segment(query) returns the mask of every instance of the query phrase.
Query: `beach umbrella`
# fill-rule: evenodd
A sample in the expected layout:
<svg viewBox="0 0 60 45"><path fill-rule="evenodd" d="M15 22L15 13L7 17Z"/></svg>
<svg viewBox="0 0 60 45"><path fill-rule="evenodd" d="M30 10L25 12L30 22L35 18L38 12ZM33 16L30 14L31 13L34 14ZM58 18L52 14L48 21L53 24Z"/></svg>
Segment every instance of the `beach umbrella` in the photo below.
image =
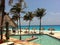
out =
<svg viewBox="0 0 60 45"><path fill-rule="evenodd" d="M46 29L42 27L40 29L40 34L44 34L43 31L44 30Z"/></svg>
<svg viewBox="0 0 60 45"><path fill-rule="evenodd" d="M51 32L55 30L54 28L49 28L48 30L52 31Z"/></svg>
<svg viewBox="0 0 60 45"><path fill-rule="evenodd" d="M45 28L41 27L41 30L39 31L43 32L44 29L45 31Z"/></svg>
<svg viewBox="0 0 60 45"><path fill-rule="evenodd" d="M55 30L56 29L52 28L47 29L51 31L50 34L54 34L51 32Z"/></svg>
<svg viewBox="0 0 60 45"><path fill-rule="evenodd" d="M24 29L26 30L25 33L29 33L28 28Z"/></svg>
<svg viewBox="0 0 60 45"><path fill-rule="evenodd" d="M33 31L34 29L34 33L36 33L35 29L36 31L36 28L32 28Z"/></svg>
<svg viewBox="0 0 60 45"><path fill-rule="evenodd" d="M52 28L47 29L50 30L54 31L56 29Z"/></svg>

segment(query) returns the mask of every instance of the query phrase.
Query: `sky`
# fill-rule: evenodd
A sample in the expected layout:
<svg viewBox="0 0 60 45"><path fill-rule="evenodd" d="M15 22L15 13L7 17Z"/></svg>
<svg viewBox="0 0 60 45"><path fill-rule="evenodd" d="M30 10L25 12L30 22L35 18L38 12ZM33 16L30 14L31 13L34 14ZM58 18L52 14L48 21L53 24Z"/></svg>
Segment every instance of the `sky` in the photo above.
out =
<svg viewBox="0 0 60 45"><path fill-rule="evenodd" d="M46 10L46 14L47 15L43 16L42 21L42 25L60 25L60 0L25 0L26 4L27 4L27 8L23 10L27 11L26 12L30 11L34 11L38 8L45 8ZM33 18L32 22L31 20L31 25L39 25L39 20L36 16L35 18ZM8 12L9 12L9 11L11 7L12 6L8 6L8 0L6 0L6 4L5 11ZM29 24L27 20L27 22L25 21L21 18L21 24L24 25L28 25ZM15 3L17 0L14 0ZM23 14L20 15L25 16Z"/></svg>

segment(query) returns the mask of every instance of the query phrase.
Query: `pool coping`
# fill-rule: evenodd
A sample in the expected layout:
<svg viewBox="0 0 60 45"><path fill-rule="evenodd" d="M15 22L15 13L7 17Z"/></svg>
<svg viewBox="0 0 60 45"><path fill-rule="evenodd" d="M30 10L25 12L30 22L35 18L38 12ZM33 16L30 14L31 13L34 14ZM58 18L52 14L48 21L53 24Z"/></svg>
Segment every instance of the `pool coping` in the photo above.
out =
<svg viewBox="0 0 60 45"><path fill-rule="evenodd" d="M47 35L56 39L60 40L60 38L58 38L54 36L49 34L44 34Z"/></svg>
<svg viewBox="0 0 60 45"><path fill-rule="evenodd" d="M47 35L56 39L60 40L60 38L58 38L52 35L48 34L25 34L21 35L21 36L33 35ZM12 36L20 36L20 35L9 35Z"/></svg>

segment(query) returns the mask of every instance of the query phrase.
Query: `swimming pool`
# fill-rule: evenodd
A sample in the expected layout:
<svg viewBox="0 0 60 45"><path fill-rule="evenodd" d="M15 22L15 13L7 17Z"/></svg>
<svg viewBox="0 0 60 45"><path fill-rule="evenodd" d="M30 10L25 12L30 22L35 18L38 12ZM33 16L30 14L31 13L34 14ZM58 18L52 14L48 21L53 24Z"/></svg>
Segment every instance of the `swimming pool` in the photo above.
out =
<svg viewBox="0 0 60 45"><path fill-rule="evenodd" d="M47 35L33 35L39 38L31 41L29 42L32 42L37 43L43 45L60 45L60 40L54 38ZM22 38L22 40L25 40L27 38L31 38L32 35L23 35ZM19 39L19 36L11 36L11 37Z"/></svg>

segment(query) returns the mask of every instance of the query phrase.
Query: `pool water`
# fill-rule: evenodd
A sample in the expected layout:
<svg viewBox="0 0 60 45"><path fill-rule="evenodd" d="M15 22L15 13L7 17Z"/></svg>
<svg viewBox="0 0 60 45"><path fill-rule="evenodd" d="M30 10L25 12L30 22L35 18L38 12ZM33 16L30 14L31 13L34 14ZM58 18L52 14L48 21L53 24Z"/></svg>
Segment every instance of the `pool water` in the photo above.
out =
<svg viewBox="0 0 60 45"><path fill-rule="evenodd" d="M31 41L29 42L32 42L37 43L43 45L60 45L60 40L54 38L47 35L33 35L39 38ZM32 35L24 35L26 36L22 36L22 40L25 40L27 38L31 38ZM19 39L19 36L11 36L11 37Z"/></svg>
<svg viewBox="0 0 60 45"><path fill-rule="evenodd" d="M39 38L30 42L34 42L42 45L60 45L60 40L54 38L47 35L44 35L40 36L36 36Z"/></svg>

